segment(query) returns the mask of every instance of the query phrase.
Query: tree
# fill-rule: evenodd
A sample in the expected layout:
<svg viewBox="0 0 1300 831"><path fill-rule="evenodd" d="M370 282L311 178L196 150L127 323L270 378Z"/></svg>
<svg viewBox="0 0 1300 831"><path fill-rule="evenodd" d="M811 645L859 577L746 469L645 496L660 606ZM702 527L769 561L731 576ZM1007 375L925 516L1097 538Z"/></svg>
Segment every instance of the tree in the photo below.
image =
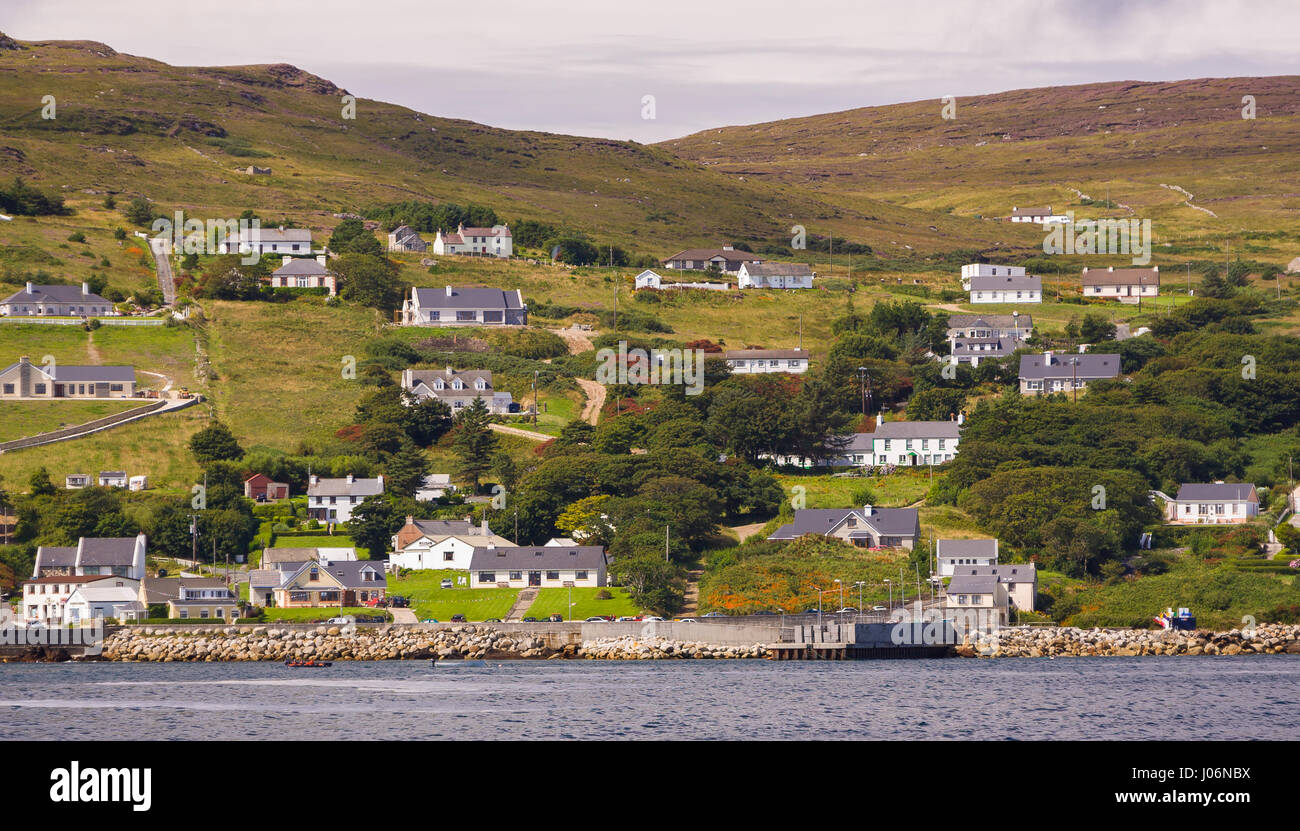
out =
<svg viewBox="0 0 1300 831"><path fill-rule="evenodd" d="M390 489L397 495L410 497L414 495L430 471L430 462L424 452L407 438L389 458L386 469L385 483L386 489Z"/></svg>
<svg viewBox="0 0 1300 831"><path fill-rule="evenodd" d="M388 499L382 495L367 497L353 509L348 526L349 534L357 545L369 549L372 558L377 558L390 549L391 538L400 528L404 521L404 515L394 510Z"/></svg>
<svg viewBox="0 0 1300 831"><path fill-rule="evenodd" d="M367 233L362 220L354 218L346 218L335 227L327 244L328 248L336 253L348 250L348 246L355 238Z"/></svg>
<svg viewBox="0 0 1300 831"><path fill-rule="evenodd" d="M189 446L191 451L200 465L205 466L214 461L235 460L242 458L244 452L229 428L220 422L215 422L209 426L195 433L190 439Z"/></svg>
<svg viewBox="0 0 1300 831"><path fill-rule="evenodd" d="M46 496L56 494L56 489L46 468L42 466L35 471L31 476L29 482L29 488L32 496Z"/></svg>
<svg viewBox="0 0 1300 831"><path fill-rule="evenodd" d="M520 473L513 457L508 451L499 450L493 455L492 466L492 471L497 478L500 485L507 491L513 491L519 479Z"/></svg>
<svg viewBox="0 0 1300 831"><path fill-rule="evenodd" d="M483 398L475 398L469 407L464 408L456 420L457 427L453 447L457 459L456 468L459 477L471 481L475 492L479 488L481 477L491 470L493 456L497 448L496 434L490 429L491 415Z"/></svg>
<svg viewBox="0 0 1300 831"><path fill-rule="evenodd" d="M404 288L395 265L385 258L369 254L345 253L334 262L334 270L339 276L341 284L340 294L344 299L377 309L387 315L402 305Z"/></svg>
<svg viewBox="0 0 1300 831"><path fill-rule="evenodd" d="M1086 314L1079 328L1079 334L1085 342L1094 343L1114 339L1116 332L1116 325L1100 313L1091 312Z"/></svg>
<svg viewBox="0 0 1300 831"><path fill-rule="evenodd" d="M908 421L937 421L948 420L963 412L966 404L967 393L964 389L935 387L915 393L909 401L907 411Z"/></svg>
<svg viewBox="0 0 1300 831"><path fill-rule="evenodd" d="M157 209L150 200L142 196L137 196L131 200L124 210L125 217L134 224L142 226L150 226L157 216Z"/></svg>
<svg viewBox="0 0 1300 831"><path fill-rule="evenodd" d="M370 255L378 257L383 255L384 251L384 247L374 235L368 232L366 232L355 237L347 243L345 250L352 253Z"/></svg>
<svg viewBox="0 0 1300 831"><path fill-rule="evenodd" d="M405 408L405 416L403 426L407 434L418 446L427 447L437 442L452 427L452 414L450 408L442 401L434 397L428 397L411 404Z"/></svg>

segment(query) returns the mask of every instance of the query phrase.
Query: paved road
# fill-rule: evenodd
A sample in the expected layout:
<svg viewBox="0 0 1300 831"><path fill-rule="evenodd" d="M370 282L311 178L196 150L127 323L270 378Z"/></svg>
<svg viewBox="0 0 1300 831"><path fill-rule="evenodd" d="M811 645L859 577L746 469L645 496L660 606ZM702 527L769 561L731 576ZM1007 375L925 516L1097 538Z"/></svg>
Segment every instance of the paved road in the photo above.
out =
<svg viewBox="0 0 1300 831"><path fill-rule="evenodd" d="M394 623L405 624L414 624L419 622L414 610L407 608L390 608L387 610L391 613Z"/></svg>
<svg viewBox="0 0 1300 831"><path fill-rule="evenodd" d="M170 262L170 240L165 237L157 237L149 239L149 244L153 253L156 265L157 279L165 301L165 305L172 306L175 302L175 284Z"/></svg>

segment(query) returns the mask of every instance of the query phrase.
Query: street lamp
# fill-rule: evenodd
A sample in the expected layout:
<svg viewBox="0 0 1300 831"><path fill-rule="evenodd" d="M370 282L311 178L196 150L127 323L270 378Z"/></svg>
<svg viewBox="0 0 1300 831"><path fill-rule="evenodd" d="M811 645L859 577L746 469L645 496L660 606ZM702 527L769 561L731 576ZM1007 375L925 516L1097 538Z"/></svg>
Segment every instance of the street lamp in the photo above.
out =
<svg viewBox="0 0 1300 831"><path fill-rule="evenodd" d="M842 621L842 612L844 608L843 595L843 582L839 579L835 579L833 582L839 585L840 601L837 614L841 616L841 623Z"/></svg>
<svg viewBox="0 0 1300 831"><path fill-rule="evenodd" d="M886 578L882 581L887 585L888 593L888 608L892 610L892 581L888 578Z"/></svg>
<svg viewBox="0 0 1300 831"><path fill-rule="evenodd" d="M860 622L862 612L864 603L863 602L863 588L866 582L862 581L857 581L853 584L859 588L859 604L856 619Z"/></svg>
<svg viewBox="0 0 1300 831"><path fill-rule="evenodd" d="M822 626L822 592L819 587L815 586L811 586L818 594L818 607L817 611L818 617L818 626Z"/></svg>

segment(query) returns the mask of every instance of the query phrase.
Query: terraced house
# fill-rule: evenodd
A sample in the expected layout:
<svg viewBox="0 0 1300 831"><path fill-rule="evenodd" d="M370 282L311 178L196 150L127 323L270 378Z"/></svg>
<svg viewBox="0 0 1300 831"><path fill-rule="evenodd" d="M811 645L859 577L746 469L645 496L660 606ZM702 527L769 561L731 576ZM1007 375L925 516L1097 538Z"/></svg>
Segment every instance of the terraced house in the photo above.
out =
<svg viewBox="0 0 1300 831"><path fill-rule="evenodd" d="M83 282L79 288L71 285L37 285L28 281L24 289L11 295L0 303L0 315L9 316L104 316L117 314L112 302L97 294L90 292L88 283Z"/></svg>
<svg viewBox="0 0 1300 831"><path fill-rule="evenodd" d="M28 356L22 356L18 362L0 371L0 399L70 399L129 398L135 395L135 374L132 366L90 366L53 364L45 365L32 364Z"/></svg>
<svg viewBox="0 0 1300 831"><path fill-rule="evenodd" d="M520 290L506 291L492 288L447 286L443 289L425 288L412 288L403 305L401 315L402 325L456 326L527 325L527 309Z"/></svg>
<svg viewBox="0 0 1300 831"><path fill-rule="evenodd" d="M513 255L513 242L511 230L505 224L491 227L467 227L460 223L456 232L452 233L439 230L432 245L434 253L440 255L472 255L508 258Z"/></svg>

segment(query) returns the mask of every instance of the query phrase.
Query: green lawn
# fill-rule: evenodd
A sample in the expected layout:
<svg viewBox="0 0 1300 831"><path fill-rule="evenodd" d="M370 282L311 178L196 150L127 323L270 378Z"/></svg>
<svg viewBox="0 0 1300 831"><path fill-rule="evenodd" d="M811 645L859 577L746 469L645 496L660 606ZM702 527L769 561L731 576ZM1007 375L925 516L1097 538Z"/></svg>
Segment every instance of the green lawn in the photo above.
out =
<svg viewBox="0 0 1300 831"><path fill-rule="evenodd" d="M799 473L779 473L775 476L789 497L794 495L793 487L803 486L808 508L832 508L849 507L855 505L852 495L861 488L869 488L874 495L876 505L883 507L901 507L912 504L923 498L930 488L929 467L910 470L900 470L888 476L834 476L829 474Z"/></svg>
<svg viewBox="0 0 1300 831"><path fill-rule="evenodd" d="M7 441L56 430L66 426L73 426L115 414L132 408L144 406L151 402L138 399L106 399L90 401L64 400L58 401L19 401L7 402L0 410L0 441Z"/></svg>
<svg viewBox="0 0 1300 831"><path fill-rule="evenodd" d="M289 535L278 535L274 538L273 547L286 548L356 548L358 559L369 559L369 549L357 547L349 536L335 535L303 535L299 536Z"/></svg>
<svg viewBox="0 0 1300 831"><path fill-rule="evenodd" d="M472 589L454 584L458 577L469 578L466 572L450 570L424 570L413 572L408 577L388 578L388 594L409 596L418 620L433 619L444 622L449 621L454 614L464 614L469 621L480 621L491 618L504 619L519 593L519 589ZM445 577L453 580L453 589L441 589L440 584Z"/></svg>
<svg viewBox="0 0 1300 831"><path fill-rule="evenodd" d="M641 608L633 602L624 588L614 587L607 589L614 597L600 601L594 596L603 589L591 587L576 587L571 590L574 604L571 616L573 620L582 620L590 616L604 615L615 616L633 616L641 613ZM569 590L564 588L544 588L523 616L531 616L543 620L551 614L566 615L565 607L569 601Z"/></svg>

